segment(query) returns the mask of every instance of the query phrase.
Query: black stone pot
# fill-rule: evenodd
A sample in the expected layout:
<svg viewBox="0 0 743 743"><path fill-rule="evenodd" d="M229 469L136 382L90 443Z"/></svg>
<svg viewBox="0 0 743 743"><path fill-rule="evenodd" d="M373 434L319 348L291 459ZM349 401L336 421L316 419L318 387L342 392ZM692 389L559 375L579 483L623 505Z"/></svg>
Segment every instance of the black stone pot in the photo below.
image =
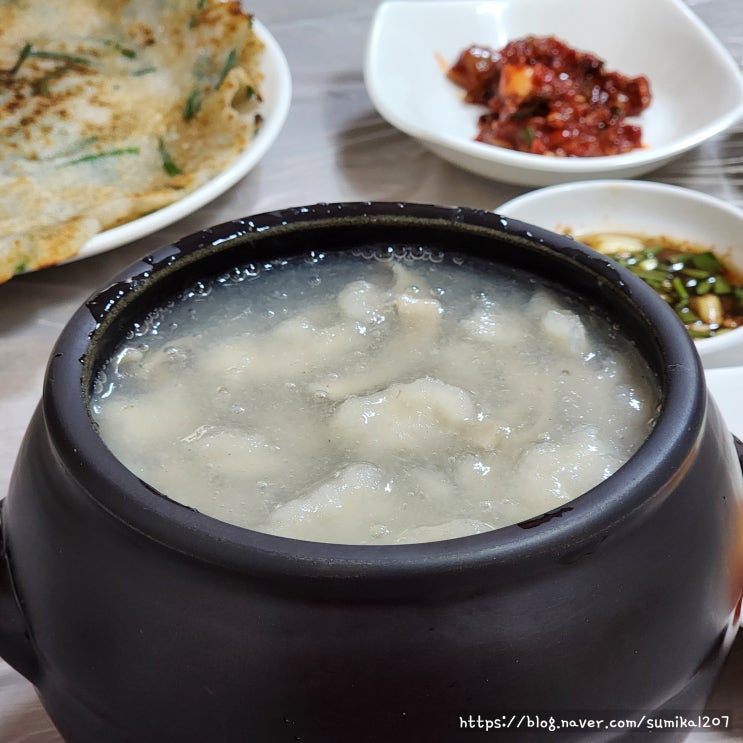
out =
<svg viewBox="0 0 743 743"><path fill-rule="evenodd" d="M40 405L31 423L2 509L4 562L0 584L0 653L35 685L52 719L69 743L359 743L492 740L491 726L512 723L497 739L523 741L547 738L521 714L550 718L690 714L701 707L738 626L743 578L743 481L734 443L708 393L693 343L666 304L631 274L570 239L484 212L408 204L319 205L262 215L217 226L165 248L135 264L77 312L61 335L51 358ZM556 512L490 533L422 545L350 546L303 542L257 533L216 521L155 493L117 462L98 437L86 408L92 377L131 321L202 276L216 274L230 266L296 254L380 245L462 252L531 271L539 280L556 282L608 314L639 347L659 379L664 401L654 432L627 464L604 482ZM549 740L613 740L628 733L622 728L587 733L570 730L549 734Z"/></svg>

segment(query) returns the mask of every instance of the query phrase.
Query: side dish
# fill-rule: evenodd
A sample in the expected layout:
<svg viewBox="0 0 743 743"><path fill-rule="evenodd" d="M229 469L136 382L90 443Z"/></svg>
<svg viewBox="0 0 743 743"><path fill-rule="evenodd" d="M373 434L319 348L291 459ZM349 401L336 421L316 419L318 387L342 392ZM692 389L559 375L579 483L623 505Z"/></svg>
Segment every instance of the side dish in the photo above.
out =
<svg viewBox="0 0 743 743"><path fill-rule="evenodd" d="M511 41L498 52L485 46L474 45L463 51L447 74L448 78L466 91L465 100L470 103L487 106L490 110L479 118L478 141L533 154L588 157L625 153L642 146L642 128L626 121L627 117L637 116L650 105L651 97L649 81L645 76L630 77L605 69L603 60L590 53L576 50L554 37L531 36Z"/></svg>
<svg viewBox="0 0 743 743"><path fill-rule="evenodd" d="M172 0L167 3L136 0L108 3L91 0L68 0L61 12L52 12L44 0L28 0L22 3L0 3L0 282L17 273L53 264L74 256L93 235L173 203L221 173L248 146L260 121L258 110L262 78L260 62L262 43L252 28L252 19L236 0Z"/></svg>
<svg viewBox="0 0 743 743"><path fill-rule="evenodd" d="M743 326L743 286L739 276L735 276L722 258L711 250L666 237L649 237L623 234L600 233L580 236L577 239L622 264L649 284L676 312L694 338L707 338Z"/></svg>

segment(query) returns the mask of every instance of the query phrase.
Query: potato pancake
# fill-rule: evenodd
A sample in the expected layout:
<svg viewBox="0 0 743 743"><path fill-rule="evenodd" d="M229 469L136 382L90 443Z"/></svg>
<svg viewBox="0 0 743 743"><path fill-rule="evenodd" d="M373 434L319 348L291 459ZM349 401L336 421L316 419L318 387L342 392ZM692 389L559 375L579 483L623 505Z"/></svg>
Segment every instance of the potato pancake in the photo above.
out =
<svg viewBox="0 0 743 743"><path fill-rule="evenodd" d="M200 186L228 167L248 145L260 123L261 44L252 27L252 19L237 0L67 0L62 11L53 13L45 0L20 0L0 3L0 283L17 273L48 266L74 256L93 235L168 205Z"/></svg>

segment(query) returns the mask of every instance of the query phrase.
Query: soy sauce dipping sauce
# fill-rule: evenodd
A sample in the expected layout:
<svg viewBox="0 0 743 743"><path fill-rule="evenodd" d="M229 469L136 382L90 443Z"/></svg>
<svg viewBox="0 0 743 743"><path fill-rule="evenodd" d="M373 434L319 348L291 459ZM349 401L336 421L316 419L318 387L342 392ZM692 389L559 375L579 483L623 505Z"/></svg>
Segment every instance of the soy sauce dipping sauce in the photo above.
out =
<svg viewBox="0 0 743 743"><path fill-rule="evenodd" d="M733 270L727 261L713 250L663 236L653 237L624 234L597 233L579 236L579 240L625 266L651 286L674 310L693 338L710 338L743 325L743 277Z"/></svg>

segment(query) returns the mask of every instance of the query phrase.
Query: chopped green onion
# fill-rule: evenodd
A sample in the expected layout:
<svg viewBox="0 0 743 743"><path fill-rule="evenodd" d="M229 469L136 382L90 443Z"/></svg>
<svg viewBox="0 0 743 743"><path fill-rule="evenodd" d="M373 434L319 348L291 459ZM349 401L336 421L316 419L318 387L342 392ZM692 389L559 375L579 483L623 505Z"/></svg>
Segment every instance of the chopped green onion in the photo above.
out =
<svg viewBox="0 0 743 743"><path fill-rule="evenodd" d="M27 56L30 57L63 61L69 64L78 64L88 66L92 64L91 60L77 56L59 52L37 51L31 49Z"/></svg>
<svg viewBox="0 0 743 743"><path fill-rule="evenodd" d="M105 158L134 154L139 154L139 148L133 147L127 147L86 155L69 161L65 164L70 165L98 160Z"/></svg>
<svg viewBox="0 0 743 743"><path fill-rule="evenodd" d="M631 269L635 274L647 281L664 282L667 278L667 274L665 271L656 269L657 270L646 271L641 269L639 266L632 266Z"/></svg>
<svg viewBox="0 0 743 743"><path fill-rule="evenodd" d="M689 295L683 283L679 277L674 277L672 280L672 285L678 296L682 299L688 299Z"/></svg>
<svg viewBox="0 0 743 743"><path fill-rule="evenodd" d="M89 59L64 53L36 50L33 47L31 43L26 43L22 49L18 58L9 73L11 78L15 75L26 60L31 57L61 61L68 65L75 64L90 66L92 63ZM41 92L47 92L46 83L61 72L55 71L48 74L36 84L37 90Z"/></svg>
<svg viewBox="0 0 743 743"><path fill-rule="evenodd" d="M713 283L708 280L708 281L701 282L696 285L695 289L698 296L702 296L710 292L713 287Z"/></svg>
<svg viewBox="0 0 743 743"><path fill-rule="evenodd" d="M527 147L531 147L535 137L535 133L532 127L526 126L519 131L519 136L522 141Z"/></svg>
<svg viewBox="0 0 743 743"><path fill-rule="evenodd" d="M714 277L713 287L715 295L728 294L731 292L731 286L722 276L718 275Z"/></svg>
<svg viewBox="0 0 743 743"><path fill-rule="evenodd" d="M251 85L246 85L246 96L247 100L251 100L254 96L259 100L257 101L262 101L262 97L261 97L259 92Z"/></svg>
<svg viewBox="0 0 743 743"><path fill-rule="evenodd" d="M158 141L158 148L162 161L163 168L168 175L174 176L182 173L182 170L175 164L166 148L161 137Z"/></svg>
<svg viewBox="0 0 743 743"><path fill-rule="evenodd" d="M223 83L231 69L235 67L237 63L237 53L235 48L232 48L228 54L220 76L214 89L219 89Z"/></svg>
<svg viewBox="0 0 743 743"><path fill-rule="evenodd" d="M194 89L187 99L183 111L183 120L188 121L195 117L201 109L202 103L200 91L198 89Z"/></svg>
<svg viewBox="0 0 743 743"><path fill-rule="evenodd" d="M195 15L191 15L189 21L189 28L193 28L197 26L199 21ZM199 0L196 4L196 10L200 11L204 9L206 5L206 0Z"/></svg>
<svg viewBox="0 0 743 743"><path fill-rule="evenodd" d="M131 48L125 47L123 45L116 41L108 39L104 39L102 43L107 46L112 47L121 54L125 57L132 59L137 56L137 52Z"/></svg>
<svg viewBox="0 0 743 743"><path fill-rule="evenodd" d="M687 324L699 322L699 319L694 313L688 306L682 306L684 307L675 308L677 314L684 323Z"/></svg>
<svg viewBox="0 0 743 743"><path fill-rule="evenodd" d="M724 266L712 252L707 251L702 253L696 253L692 255L691 261L695 267L706 271L709 273L715 273L724 270Z"/></svg>
<svg viewBox="0 0 743 743"><path fill-rule="evenodd" d="M686 266L680 270L685 275L698 279L708 279L710 272L702 269L692 268Z"/></svg>
<svg viewBox="0 0 743 743"><path fill-rule="evenodd" d="M667 260L669 263L685 265L691 260L692 255L689 253L677 253L668 257Z"/></svg>
<svg viewBox="0 0 743 743"><path fill-rule="evenodd" d="M30 43L26 43L22 49L20 53L18 58L13 66L10 71L10 76L13 77L17 72L23 63L28 57L32 50L32 46Z"/></svg>

